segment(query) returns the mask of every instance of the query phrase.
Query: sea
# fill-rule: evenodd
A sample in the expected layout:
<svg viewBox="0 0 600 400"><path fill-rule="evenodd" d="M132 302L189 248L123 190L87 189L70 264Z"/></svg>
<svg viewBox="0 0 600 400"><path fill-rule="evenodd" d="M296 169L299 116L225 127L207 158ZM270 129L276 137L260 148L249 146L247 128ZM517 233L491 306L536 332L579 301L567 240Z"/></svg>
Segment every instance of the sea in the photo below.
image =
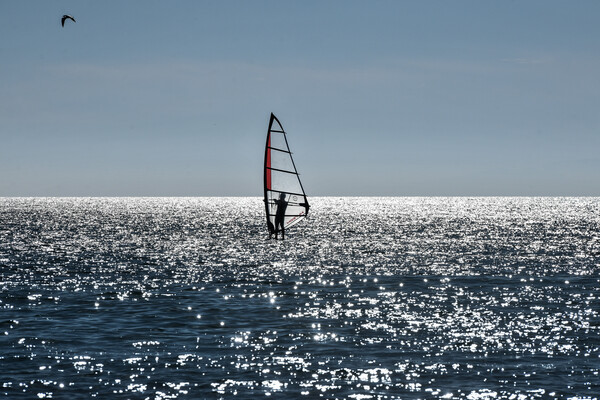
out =
<svg viewBox="0 0 600 400"><path fill-rule="evenodd" d="M286 232L286 240L268 240L262 199L257 197L201 198L0 198L0 397L11 399L251 399L600 399L600 198L504 197L314 197L308 218Z"/></svg>

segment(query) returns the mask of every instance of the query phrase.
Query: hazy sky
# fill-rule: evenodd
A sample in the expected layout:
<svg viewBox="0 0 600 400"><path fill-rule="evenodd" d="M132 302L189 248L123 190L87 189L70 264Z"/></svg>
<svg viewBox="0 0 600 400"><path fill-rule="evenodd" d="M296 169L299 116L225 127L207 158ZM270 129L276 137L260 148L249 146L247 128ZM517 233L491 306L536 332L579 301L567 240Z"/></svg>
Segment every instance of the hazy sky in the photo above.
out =
<svg viewBox="0 0 600 400"><path fill-rule="evenodd" d="M7 1L0 1L0 196L149 196L262 195L262 170L266 129L271 111L283 122L307 195L600 195L600 1L353 1L349 0L287 1L197 1ZM78 22L60 26L61 15L71 13Z"/></svg>

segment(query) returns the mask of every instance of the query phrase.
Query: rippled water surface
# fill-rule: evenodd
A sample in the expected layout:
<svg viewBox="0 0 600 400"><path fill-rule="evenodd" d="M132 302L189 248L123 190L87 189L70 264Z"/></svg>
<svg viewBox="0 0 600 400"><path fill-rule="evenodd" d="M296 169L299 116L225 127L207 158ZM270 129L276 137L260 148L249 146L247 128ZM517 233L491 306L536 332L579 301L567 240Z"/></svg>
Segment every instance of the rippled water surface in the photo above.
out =
<svg viewBox="0 0 600 400"><path fill-rule="evenodd" d="M10 398L110 399L196 399L209 398L392 399L435 398L458 399L600 398L600 198L313 198L310 218L288 232L286 241L268 241L260 198L156 198L28 199L0 199L0 395Z"/></svg>

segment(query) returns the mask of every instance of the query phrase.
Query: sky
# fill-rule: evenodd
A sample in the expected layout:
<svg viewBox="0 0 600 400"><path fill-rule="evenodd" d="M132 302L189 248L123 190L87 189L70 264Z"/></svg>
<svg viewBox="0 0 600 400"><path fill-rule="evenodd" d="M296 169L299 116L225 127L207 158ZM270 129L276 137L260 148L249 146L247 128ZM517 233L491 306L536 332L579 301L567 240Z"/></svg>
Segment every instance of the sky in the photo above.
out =
<svg viewBox="0 0 600 400"><path fill-rule="evenodd" d="M240 0L0 1L0 196L262 196L265 136L271 111L282 121L307 196L600 196L600 1L468 1ZM61 15L70 14L78 21L60 26Z"/></svg>

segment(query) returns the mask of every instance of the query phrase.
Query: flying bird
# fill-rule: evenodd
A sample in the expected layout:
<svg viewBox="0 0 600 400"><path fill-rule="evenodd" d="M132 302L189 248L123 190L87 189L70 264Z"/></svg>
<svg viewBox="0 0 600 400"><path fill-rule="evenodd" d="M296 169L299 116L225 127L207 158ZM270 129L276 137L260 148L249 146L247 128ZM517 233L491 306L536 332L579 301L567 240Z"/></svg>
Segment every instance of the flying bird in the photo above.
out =
<svg viewBox="0 0 600 400"><path fill-rule="evenodd" d="M61 19L62 28L63 26L64 28L65 20L70 19L74 22L76 22L75 20L72 16L68 15L63 15Z"/></svg>

